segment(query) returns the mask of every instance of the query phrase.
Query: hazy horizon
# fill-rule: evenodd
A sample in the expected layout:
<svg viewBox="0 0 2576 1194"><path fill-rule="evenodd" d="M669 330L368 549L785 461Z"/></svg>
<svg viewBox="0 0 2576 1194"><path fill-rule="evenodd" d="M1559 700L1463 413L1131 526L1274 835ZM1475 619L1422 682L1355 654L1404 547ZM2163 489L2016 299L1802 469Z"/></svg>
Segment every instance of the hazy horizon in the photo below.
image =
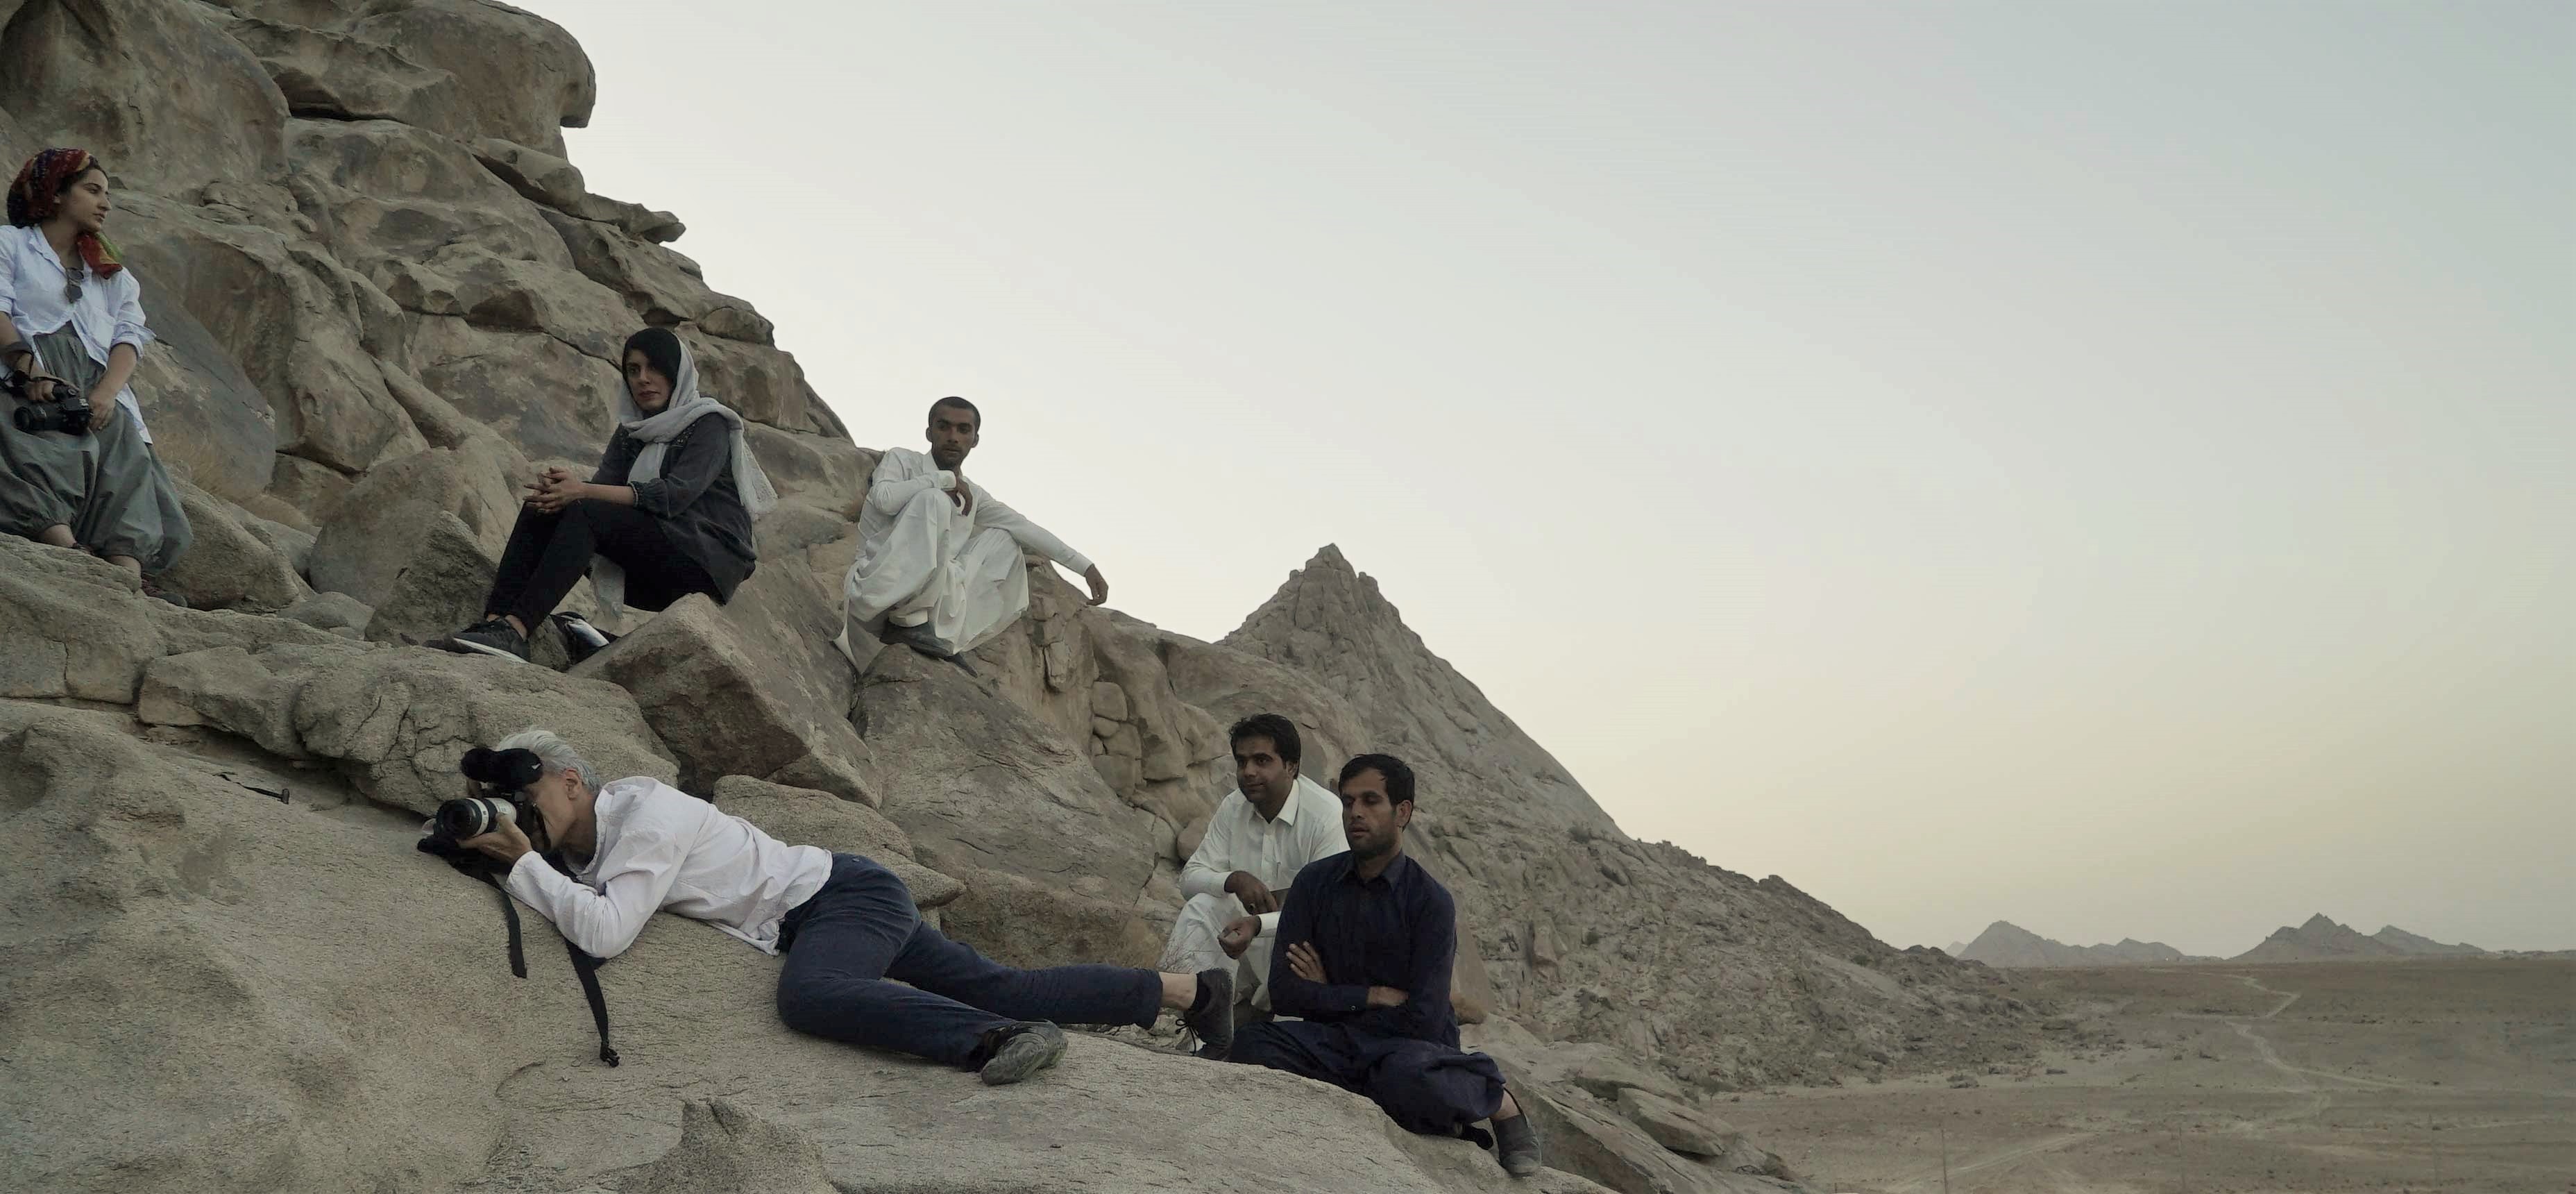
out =
<svg viewBox="0 0 2576 1194"><path fill-rule="evenodd" d="M962 392L987 412L977 479L1102 564L1119 609L1201 639L1225 635L1326 541L1376 578L1416 631L1566 765L1627 831L1808 890L1895 946L1968 941L1995 919L2077 945L2134 937L2226 957L2311 914L2493 948L2576 948L2576 278L2576 11L2560 5L1353 5L763 6L739 21L666 1L533 3L580 38L600 77L592 125L566 136L594 191L678 212L711 286L754 302L863 445L916 445L929 399Z"/></svg>

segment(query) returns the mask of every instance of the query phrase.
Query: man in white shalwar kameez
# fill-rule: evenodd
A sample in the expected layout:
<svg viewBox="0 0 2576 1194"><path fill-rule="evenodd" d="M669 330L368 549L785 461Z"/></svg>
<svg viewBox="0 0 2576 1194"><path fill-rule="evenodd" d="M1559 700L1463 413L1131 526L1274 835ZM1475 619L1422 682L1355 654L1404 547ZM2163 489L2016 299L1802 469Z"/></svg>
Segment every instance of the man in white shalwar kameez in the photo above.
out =
<svg viewBox="0 0 2576 1194"><path fill-rule="evenodd" d="M980 412L963 398L943 398L929 410L928 455L904 449L887 449L874 471L860 520L861 546L845 581L843 651L850 654L862 635L904 644L931 656L952 657L983 643L1019 617L1030 602L1024 552L1032 551L1083 575L1095 606L1106 600L1108 585L1099 569L1088 559L966 478L961 467L980 437Z"/></svg>
<svg viewBox="0 0 2576 1194"><path fill-rule="evenodd" d="M1240 786L1222 800L1178 881L1187 898L1163 955L1168 960L1187 960L1198 969L1234 967L1238 1001L1249 992L1256 1007L1268 1009L1271 950L1288 887L1306 864L1348 851L1339 797L1299 773L1302 748L1295 725L1282 716L1264 713L1235 722L1229 733Z"/></svg>

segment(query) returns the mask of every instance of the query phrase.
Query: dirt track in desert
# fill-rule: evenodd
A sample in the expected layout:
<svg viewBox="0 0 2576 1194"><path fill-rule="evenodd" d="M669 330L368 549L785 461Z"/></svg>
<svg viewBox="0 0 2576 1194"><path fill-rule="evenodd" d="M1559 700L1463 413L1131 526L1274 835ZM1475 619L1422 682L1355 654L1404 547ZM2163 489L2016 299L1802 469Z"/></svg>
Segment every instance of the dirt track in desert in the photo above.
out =
<svg viewBox="0 0 2576 1194"><path fill-rule="evenodd" d="M2023 1061L1971 1073L1747 1093L1716 1109L1781 1152L1820 1189L1888 1194L1936 1194L1946 1188L1958 1194L2057 1194L2292 1191L2576 1192L2576 960L2465 960L2007 971L2017 997L2056 1006L2065 1015Z"/></svg>

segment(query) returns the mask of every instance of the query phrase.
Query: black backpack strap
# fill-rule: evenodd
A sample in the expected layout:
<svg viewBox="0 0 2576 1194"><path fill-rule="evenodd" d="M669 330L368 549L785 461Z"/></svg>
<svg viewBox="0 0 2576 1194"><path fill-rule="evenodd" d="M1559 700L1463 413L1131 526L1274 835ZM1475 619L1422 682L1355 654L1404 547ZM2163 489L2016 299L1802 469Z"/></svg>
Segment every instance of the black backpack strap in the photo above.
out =
<svg viewBox="0 0 2576 1194"><path fill-rule="evenodd" d="M512 897L488 864L481 862L478 856L423 838L416 848L441 858L456 869L492 887L501 903L507 929L508 960L514 977L524 979L527 974L524 956L522 923ZM599 1058L611 1068L620 1065L620 1058L610 1043L608 1017L597 971L605 961L588 954L567 938L564 943L591 1012L600 1044ZM540 854L541 859L561 871L565 869L557 858Z"/></svg>
<svg viewBox="0 0 2576 1194"><path fill-rule="evenodd" d="M567 940L566 948L581 984L593 1018L599 1040L599 1058L609 1067L620 1065L620 1057L611 1045L607 1011L597 972L604 960L588 954Z"/></svg>
<svg viewBox="0 0 2576 1194"><path fill-rule="evenodd" d="M471 872L496 891L503 912L507 929L507 945L508 961L514 977L524 979L527 974L524 957L522 924L513 900L501 883L487 869Z"/></svg>

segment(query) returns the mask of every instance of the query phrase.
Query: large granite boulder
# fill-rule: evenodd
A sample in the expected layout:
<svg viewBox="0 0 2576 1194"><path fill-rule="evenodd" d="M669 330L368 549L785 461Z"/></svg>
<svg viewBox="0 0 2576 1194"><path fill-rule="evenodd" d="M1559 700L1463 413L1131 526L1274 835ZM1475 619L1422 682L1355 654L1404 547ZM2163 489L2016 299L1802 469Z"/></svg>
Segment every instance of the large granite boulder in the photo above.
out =
<svg viewBox="0 0 2576 1194"><path fill-rule="evenodd" d="M832 792L845 799L878 804L880 781L871 746L852 728L849 717L857 676L831 644L837 621L802 576L785 569L761 568L722 606L706 595L685 596L573 669L573 675L607 680L631 691L680 760L685 784L704 789L724 775L743 775Z"/></svg>
<svg viewBox="0 0 2576 1194"><path fill-rule="evenodd" d="M1469 1143L1410 1136L1358 1096L1280 1073L1208 1063L1081 1033L1058 1069L1001 1091L953 1069L791 1034L771 1010L778 962L706 926L662 915L600 973L622 1066L602 1067L568 960L543 921L529 918L525 980L511 977L491 892L412 849L417 819L372 812L321 774L297 780L283 802L237 770L122 735L98 715L0 702L0 819L20 863L0 870L0 897L14 913L0 934L0 1049L14 1077L0 1088L13 1186L72 1194L256 1191L268 1194L459 1188L612 1192L699 1190L1177 1191L1206 1189L1211 1172L1248 1189L1402 1192L1600 1189L1560 1173L1517 1184Z"/></svg>

